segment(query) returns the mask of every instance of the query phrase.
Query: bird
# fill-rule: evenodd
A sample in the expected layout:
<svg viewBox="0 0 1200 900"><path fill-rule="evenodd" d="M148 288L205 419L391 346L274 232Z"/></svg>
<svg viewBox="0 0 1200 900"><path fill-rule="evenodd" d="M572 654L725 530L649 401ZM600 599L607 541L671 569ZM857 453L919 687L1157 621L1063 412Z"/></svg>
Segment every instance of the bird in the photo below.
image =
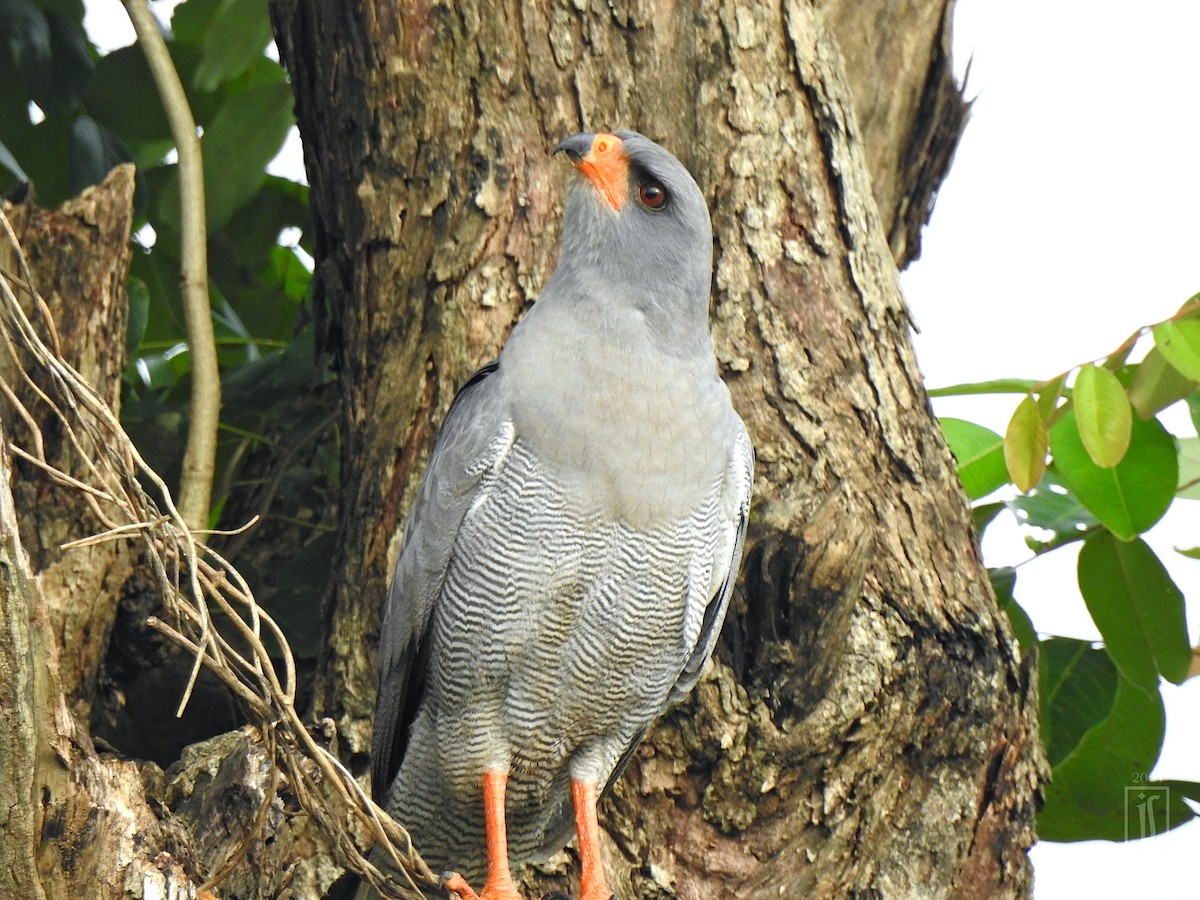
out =
<svg viewBox="0 0 1200 900"><path fill-rule="evenodd" d="M382 616L371 767L374 797L407 828L423 858L461 900L520 900L511 866L552 855L577 832L581 873L579 900L612 900L601 849L596 802L613 784L652 723L696 684L717 640L738 574L749 512L754 459L750 438L719 372L709 327L713 245L710 217L702 191L686 168L666 149L636 131L575 133L555 148L572 163L558 263L535 303L513 329L496 359L478 370L456 394L432 448L427 470L406 521ZM480 895L469 885L485 878Z"/></svg>

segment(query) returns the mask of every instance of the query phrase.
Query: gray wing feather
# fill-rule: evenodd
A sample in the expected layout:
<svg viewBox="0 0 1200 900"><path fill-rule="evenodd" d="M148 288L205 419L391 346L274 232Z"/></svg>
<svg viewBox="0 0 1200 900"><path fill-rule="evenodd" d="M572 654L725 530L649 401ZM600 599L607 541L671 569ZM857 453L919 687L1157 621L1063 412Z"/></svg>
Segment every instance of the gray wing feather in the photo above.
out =
<svg viewBox="0 0 1200 900"><path fill-rule="evenodd" d="M723 571L720 584L706 607L698 640L686 662L670 695L669 704L677 702L687 695L695 686L720 634L734 585L740 569L748 517L753 476L753 450L744 426L739 420L739 429L727 475L727 487L736 503L736 520L734 538L728 555L713 562L719 572Z"/></svg>
<svg viewBox="0 0 1200 900"><path fill-rule="evenodd" d="M427 653L426 636L433 608L443 582L459 527L486 470L495 445L511 427L498 378L491 377L499 365L495 361L479 369L456 395L434 445L429 466L406 523L400 552L387 595L379 644L378 686L372 743L372 791L378 803L383 798L403 759L410 729L424 691L424 673Z"/></svg>

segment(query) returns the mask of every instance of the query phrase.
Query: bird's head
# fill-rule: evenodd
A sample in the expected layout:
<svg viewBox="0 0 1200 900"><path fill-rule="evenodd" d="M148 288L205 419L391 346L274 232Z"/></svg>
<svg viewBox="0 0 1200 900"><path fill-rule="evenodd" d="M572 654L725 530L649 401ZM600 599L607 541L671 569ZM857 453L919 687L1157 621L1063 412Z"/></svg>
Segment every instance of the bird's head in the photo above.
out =
<svg viewBox="0 0 1200 900"><path fill-rule="evenodd" d="M708 210L703 195L687 169L670 152L637 132L620 131L612 133L580 133L566 139L555 149L568 157L579 173L569 191L566 206L560 269L566 264L579 271L570 273L611 289L608 293L632 301L652 317L668 316L700 321L706 330L712 266L712 234Z"/></svg>

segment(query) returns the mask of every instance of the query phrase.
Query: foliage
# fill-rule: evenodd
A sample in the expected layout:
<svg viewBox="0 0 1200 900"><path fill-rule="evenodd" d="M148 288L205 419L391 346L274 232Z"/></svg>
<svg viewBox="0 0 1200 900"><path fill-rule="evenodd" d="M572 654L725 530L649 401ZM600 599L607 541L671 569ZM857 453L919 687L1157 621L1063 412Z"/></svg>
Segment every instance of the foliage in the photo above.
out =
<svg viewBox="0 0 1200 900"><path fill-rule="evenodd" d="M329 567L328 486L337 473L329 374L315 354L309 302L308 240L284 244L279 238L308 230L308 187L266 172L293 125L291 89L281 65L263 54L272 40L266 4L258 0L188 0L175 8L167 43L202 135L208 229L209 290L222 374L223 405L213 523L235 528L272 504L273 518L255 539L273 548L264 558L238 560L244 568L308 573L288 596L291 607L314 609ZM176 483L187 431L191 368L180 301L180 224L179 189L170 127L140 47L134 45L100 55L83 30L84 4L75 0L0 0L0 153L0 192L28 180L41 206L54 205L101 181L115 163L137 163L136 237L128 289L130 303L122 420L149 463Z"/></svg>
<svg viewBox="0 0 1200 900"><path fill-rule="evenodd" d="M1195 426L1200 426L1200 294L1167 321L1140 329L1104 360L1085 363L1044 382L1010 379L932 390L932 396L1023 393L1003 438L982 426L956 419L941 420L968 496L976 502L1011 483L1019 493L1004 503L977 502L976 521L980 534L1003 508L1011 511L1029 534L1025 541L1036 557L1082 541L1077 564L1078 587L1104 645L1054 636L1040 638L1014 597L1017 575L1012 568L992 570L993 584L1024 651L1038 655L1041 733L1053 774L1037 829L1044 840L1070 841L1097 838L1125 840L1163 832L1197 816L1186 801L1200 796L1200 784L1149 781L1165 732L1165 714L1158 687L1162 678L1178 685L1188 678L1194 664L1185 617L1184 597L1153 550L1139 536L1159 521L1173 504L1200 500L1200 437L1172 435L1157 416L1168 406L1186 399ZM1152 335L1153 346L1139 364L1128 361L1136 343ZM1200 558L1198 550L1184 549L1182 555Z"/></svg>

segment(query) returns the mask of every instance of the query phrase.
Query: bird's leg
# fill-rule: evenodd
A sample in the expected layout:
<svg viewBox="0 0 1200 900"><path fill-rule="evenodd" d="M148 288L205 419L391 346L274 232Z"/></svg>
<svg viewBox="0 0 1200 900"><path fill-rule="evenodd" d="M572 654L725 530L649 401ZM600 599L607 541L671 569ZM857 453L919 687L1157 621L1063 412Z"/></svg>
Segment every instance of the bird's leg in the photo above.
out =
<svg viewBox="0 0 1200 900"><path fill-rule="evenodd" d="M481 894L477 895L458 873L443 877L443 886L464 900L522 900L512 879L508 859L506 828L505 794L507 778L506 773L490 770L484 774L483 791L488 876Z"/></svg>
<svg viewBox="0 0 1200 900"><path fill-rule="evenodd" d="M595 783L571 779L571 791L575 812L581 862L581 892L579 900L613 900L614 896L606 883L599 839L599 830L596 806L597 794Z"/></svg>

